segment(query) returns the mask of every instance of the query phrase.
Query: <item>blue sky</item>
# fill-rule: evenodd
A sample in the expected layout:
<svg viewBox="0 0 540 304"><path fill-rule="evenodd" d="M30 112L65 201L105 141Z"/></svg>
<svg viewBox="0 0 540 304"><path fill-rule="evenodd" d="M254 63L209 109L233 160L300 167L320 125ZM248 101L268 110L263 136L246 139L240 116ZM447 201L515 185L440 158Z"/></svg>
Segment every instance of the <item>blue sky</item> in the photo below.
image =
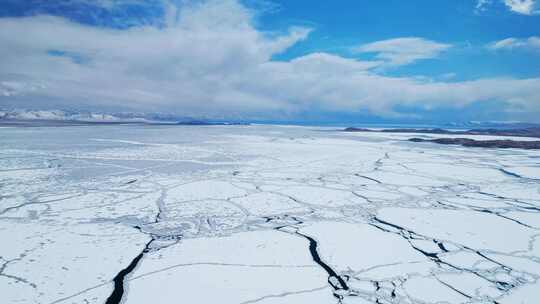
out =
<svg viewBox="0 0 540 304"><path fill-rule="evenodd" d="M375 41L400 37L422 37L430 40L453 44L454 47L436 60L423 61L394 71L397 75L417 74L434 76L451 72L456 73L456 78L461 80L498 76L533 77L540 75L540 52L485 52L484 46L491 42L513 37L525 37L538 36L540 32L540 16L530 16L512 12L502 1L495 1L480 11L476 9L477 2L469 0L439 1L420 0L411 2L395 0L387 1L356 1L352 0L318 3L314 6L313 1L283 1L279 4L281 8L277 13L263 16L261 24L268 28L284 26L285 24L304 23L317 29L310 36L309 40L290 50L283 58L289 58L313 51L325 50L345 56L357 57L349 51L351 46Z"/></svg>
<svg viewBox="0 0 540 304"><path fill-rule="evenodd" d="M540 4L533 0L367 1L305 1L227 0L177 1L155 0L145 1L123 0L0 0L0 108L62 109L100 111L165 112L204 118L331 122L460 122L472 120L493 121L537 121L540 116Z"/></svg>

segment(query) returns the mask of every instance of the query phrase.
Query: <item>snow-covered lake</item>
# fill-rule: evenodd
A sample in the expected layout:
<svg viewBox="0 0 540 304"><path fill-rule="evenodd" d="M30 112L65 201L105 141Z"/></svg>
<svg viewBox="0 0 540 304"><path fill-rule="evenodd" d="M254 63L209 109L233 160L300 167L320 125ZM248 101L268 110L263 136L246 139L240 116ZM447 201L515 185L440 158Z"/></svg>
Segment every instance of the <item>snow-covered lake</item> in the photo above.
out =
<svg viewBox="0 0 540 304"><path fill-rule="evenodd" d="M408 135L345 133L314 127L254 126L80 126L68 127L2 128L0 137L0 303L277 303L539 303L540 291L540 151L471 148L407 142Z"/></svg>

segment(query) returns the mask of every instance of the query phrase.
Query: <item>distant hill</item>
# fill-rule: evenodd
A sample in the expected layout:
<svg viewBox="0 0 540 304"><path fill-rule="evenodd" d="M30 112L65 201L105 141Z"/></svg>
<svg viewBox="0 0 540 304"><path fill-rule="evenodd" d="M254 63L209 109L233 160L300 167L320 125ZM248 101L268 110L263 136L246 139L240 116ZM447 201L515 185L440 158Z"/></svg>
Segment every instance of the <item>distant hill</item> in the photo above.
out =
<svg viewBox="0 0 540 304"><path fill-rule="evenodd" d="M433 129L420 129L410 128L388 129L371 129L350 127L345 129L346 132L370 132L393 133L412 133L435 134L458 135L481 135L504 136L532 137L536 137L540 138L540 126L538 127L520 128L498 129L493 128L481 129L473 129L462 131L457 131L437 128Z"/></svg>
<svg viewBox="0 0 540 304"><path fill-rule="evenodd" d="M171 114L153 113L100 113L52 110L0 110L0 124L19 125L72 125L95 124L154 124L181 125L199 126L222 125L248 125L248 123L198 119L187 117L176 116Z"/></svg>
<svg viewBox="0 0 540 304"><path fill-rule="evenodd" d="M540 141L525 141L503 140L477 140L465 138L442 138L432 139L412 138L408 141L415 142L431 142L439 144L448 145L460 145L466 147L498 148L502 148L531 149L540 149Z"/></svg>
<svg viewBox="0 0 540 304"><path fill-rule="evenodd" d="M118 116L113 114L84 112L69 112L58 110L15 110L5 111L0 111L0 120L7 121L55 121L90 122L96 123L101 122L105 123L110 122L149 122L147 118L133 116L129 117Z"/></svg>

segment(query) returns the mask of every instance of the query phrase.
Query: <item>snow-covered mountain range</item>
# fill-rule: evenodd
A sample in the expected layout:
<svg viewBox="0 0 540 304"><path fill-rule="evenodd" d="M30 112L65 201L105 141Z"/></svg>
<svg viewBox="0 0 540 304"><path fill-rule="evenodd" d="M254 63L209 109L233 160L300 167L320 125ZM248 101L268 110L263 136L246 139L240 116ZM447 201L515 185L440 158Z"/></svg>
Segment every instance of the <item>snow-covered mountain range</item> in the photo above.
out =
<svg viewBox="0 0 540 304"><path fill-rule="evenodd" d="M46 121L66 121L89 122L101 122L105 123L110 122L154 122L173 121L175 120L162 119L158 116L139 115L130 113L111 114L107 113L78 112L72 111L73 112L59 110L0 110L0 120L31 121L37 120Z"/></svg>

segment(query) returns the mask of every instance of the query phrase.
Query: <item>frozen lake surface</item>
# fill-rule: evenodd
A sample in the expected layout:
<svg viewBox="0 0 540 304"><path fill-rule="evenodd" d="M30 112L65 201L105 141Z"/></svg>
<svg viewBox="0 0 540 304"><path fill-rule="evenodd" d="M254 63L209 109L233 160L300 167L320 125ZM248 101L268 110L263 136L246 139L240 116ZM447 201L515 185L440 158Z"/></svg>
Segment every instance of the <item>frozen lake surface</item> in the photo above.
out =
<svg viewBox="0 0 540 304"><path fill-rule="evenodd" d="M319 128L272 126L83 126L75 127L0 128L0 303L310 303L538 303L540 296L540 151L486 149L407 142L414 134L341 133Z"/></svg>

